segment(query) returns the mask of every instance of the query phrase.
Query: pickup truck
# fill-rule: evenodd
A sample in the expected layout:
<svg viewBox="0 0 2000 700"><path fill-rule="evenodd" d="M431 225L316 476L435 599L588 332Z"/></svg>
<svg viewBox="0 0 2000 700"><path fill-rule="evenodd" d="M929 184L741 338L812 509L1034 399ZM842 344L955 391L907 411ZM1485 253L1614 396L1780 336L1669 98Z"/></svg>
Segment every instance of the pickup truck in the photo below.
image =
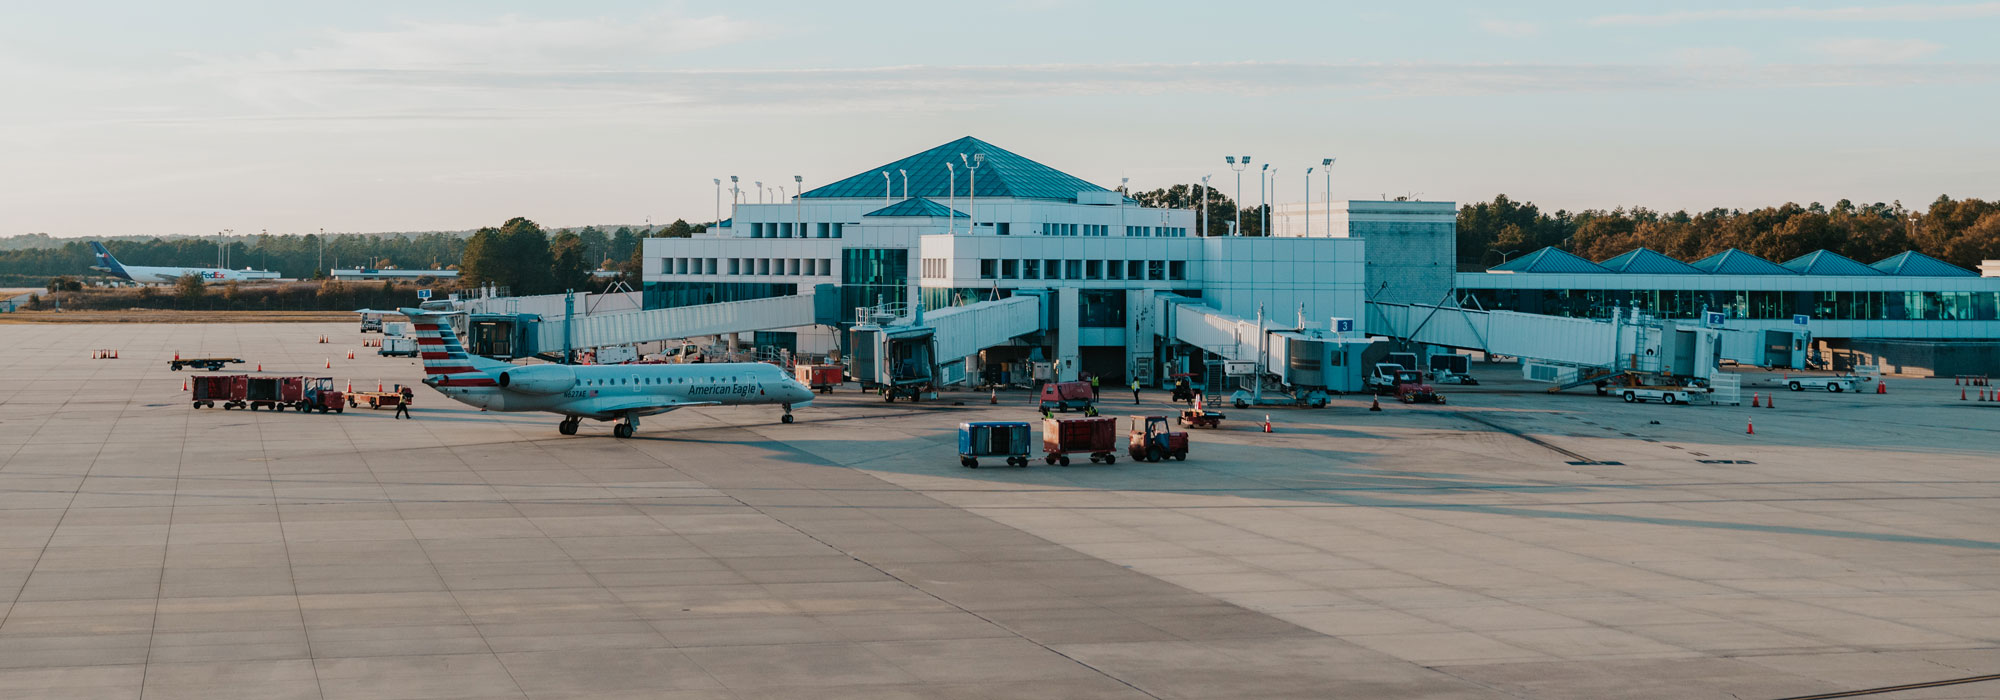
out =
<svg viewBox="0 0 2000 700"><path fill-rule="evenodd" d="M1789 390L1796 392L1811 389L1822 389L1831 393L1851 392L1857 389L1859 382L1867 381L1865 378L1853 376L1812 376L1808 377L1788 377L1785 381Z"/></svg>
<svg viewBox="0 0 2000 700"><path fill-rule="evenodd" d="M1650 401L1658 401L1665 404L1686 404L1691 403L1692 392L1688 389L1674 386L1633 386L1614 389L1626 403Z"/></svg>

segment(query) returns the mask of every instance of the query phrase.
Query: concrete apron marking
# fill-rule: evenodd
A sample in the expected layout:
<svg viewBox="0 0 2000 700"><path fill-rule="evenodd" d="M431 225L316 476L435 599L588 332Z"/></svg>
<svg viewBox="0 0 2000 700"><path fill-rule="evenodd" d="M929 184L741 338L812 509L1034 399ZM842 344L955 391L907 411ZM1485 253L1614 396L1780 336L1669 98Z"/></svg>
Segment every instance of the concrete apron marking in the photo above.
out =
<svg viewBox="0 0 2000 700"><path fill-rule="evenodd" d="M1987 675L1934 681L1884 687L1781 698L1777 700L1828 700L1922 689L1942 687L1989 681L2000 680L2000 674Z"/></svg>
<svg viewBox="0 0 2000 700"><path fill-rule="evenodd" d="M1498 424L1479 416L1463 412L1453 412L1454 415L1487 427L1495 431L1516 437L1569 458L1569 464L1582 466L1589 465L1620 465L1621 463L1595 460L1564 448L1552 444L1530 435Z"/></svg>

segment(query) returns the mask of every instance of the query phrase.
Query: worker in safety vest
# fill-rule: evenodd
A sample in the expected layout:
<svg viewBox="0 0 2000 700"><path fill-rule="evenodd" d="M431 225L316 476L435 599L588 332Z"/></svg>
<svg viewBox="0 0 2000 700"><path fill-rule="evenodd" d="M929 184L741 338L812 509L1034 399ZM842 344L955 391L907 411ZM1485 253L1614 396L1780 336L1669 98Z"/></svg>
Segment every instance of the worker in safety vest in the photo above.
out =
<svg viewBox="0 0 2000 700"><path fill-rule="evenodd" d="M1141 383L1136 379L1134 379L1130 386L1134 395L1134 404L1137 405L1140 403L1140 399Z"/></svg>

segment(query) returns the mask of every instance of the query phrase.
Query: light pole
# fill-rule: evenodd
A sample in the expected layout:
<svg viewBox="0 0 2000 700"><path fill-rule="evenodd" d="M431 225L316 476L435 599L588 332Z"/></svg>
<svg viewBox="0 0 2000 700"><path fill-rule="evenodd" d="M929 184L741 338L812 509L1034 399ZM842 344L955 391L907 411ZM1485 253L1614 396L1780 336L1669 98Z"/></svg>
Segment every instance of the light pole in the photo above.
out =
<svg viewBox="0 0 2000 700"><path fill-rule="evenodd" d="M738 203L740 189L738 176L733 175L728 177L731 183L732 205L732 220L735 213L735 208Z"/></svg>
<svg viewBox="0 0 2000 700"><path fill-rule="evenodd" d="M968 205L969 225L969 232L977 234L976 223L976 170L983 164L984 154L976 153L971 155L969 161L966 154L961 153L961 162L969 172L969 201Z"/></svg>
<svg viewBox="0 0 2000 700"><path fill-rule="evenodd" d="M893 202L893 180L889 172L885 170L880 172L885 180L885 207Z"/></svg>
<svg viewBox="0 0 2000 700"><path fill-rule="evenodd" d="M765 203L766 189L761 181L754 181L753 185L759 193L759 203L761 204Z"/></svg>
<svg viewBox="0 0 2000 700"><path fill-rule="evenodd" d="M1331 221L1332 205L1330 195L1330 190L1331 168L1337 159L1330 157L1322 160L1322 171L1324 175L1326 194L1326 230L1329 237L1333 237L1333 230L1331 226Z"/></svg>
<svg viewBox="0 0 2000 700"><path fill-rule="evenodd" d="M899 173L902 179L903 187L903 196L905 200L910 199L909 188L908 174L906 169L899 169L897 172Z"/></svg>
<svg viewBox="0 0 2000 700"><path fill-rule="evenodd" d="M1268 218L1269 220L1267 177L1270 173L1270 164L1265 162L1260 169L1260 198L1259 219L1261 235L1268 236Z"/></svg>
<svg viewBox="0 0 2000 700"><path fill-rule="evenodd" d="M1207 213L1208 195L1210 175L1201 176L1202 191L1197 230L1198 236L1206 237L1212 234L1212 230L1206 224L1208 218Z"/></svg>
<svg viewBox="0 0 2000 700"><path fill-rule="evenodd" d="M801 175L794 175L795 193L798 193L793 196L795 207L795 231L798 237L803 238L807 237L802 226L802 198L803 188Z"/></svg>
<svg viewBox="0 0 2000 700"><path fill-rule="evenodd" d="M1129 182L1129 177L1121 177L1121 184L1119 190L1121 195L1129 197L1130 195L1128 186Z"/></svg>
<svg viewBox="0 0 2000 700"><path fill-rule="evenodd" d="M325 270L324 265L325 235L323 226L318 229L318 245L319 251L316 265L319 272L324 273Z"/></svg>
<svg viewBox="0 0 2000 700"><path fill-rule="evenodd" d="M712 178L716 188L715 199L715 217L714 222L719 225L721 221L720 212L721 178Z"/></svg>
<svg viewBox="0 0 2000 700"><path fill-rule="evenodd" d="M1241 221L1241 205L1242 189L1241 174L1250 163L1251 157L1247 155L1240 157L1240 162L1238 156L1226 156L1225 161L1236 174L1235 225L1230 235L1242 236Z"/></svg>
<svg viewBox="0 0 2000 700"><path fill-rule="evenodd" d="M1267 237L1271 235L1271 230L1269 219L1275 217L1275 203L1279 193L1277 182L1279 170L1269 170L1270 185L1266 215L1265 213L1264 233Z"/></svg>
<svg viewBox="0 0 2000 700"><path fill-rule="evenodd" d="M948 201L951 212L948 217L948 234L955 233L955 219L957 215L955 204L955 164L947 162L944 164L948 172Z"/></svg>
<svg viewBox="0 0 2000 700"><path fill-rule="evenodd" d="M1303 214L1305 233L1305 237L1310 237L1310 176L1314 170L1314 167L1309 166L1306 171L1303 181L1305 192L1305 209Z"/></svg>

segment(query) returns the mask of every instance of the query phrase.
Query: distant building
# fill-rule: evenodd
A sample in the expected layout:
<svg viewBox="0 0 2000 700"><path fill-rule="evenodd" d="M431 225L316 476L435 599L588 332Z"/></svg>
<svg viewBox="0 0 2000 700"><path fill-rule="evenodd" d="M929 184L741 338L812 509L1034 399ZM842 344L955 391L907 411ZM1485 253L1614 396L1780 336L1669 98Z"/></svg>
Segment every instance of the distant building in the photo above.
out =
<svg viewBox="0 0 2000 700"><path fill-rule="evenodd" d="M371 280L411 280L423 278L455 279L460 273L456 270L399 269L347 268L333 270L330 274L333 279L348 281Z"/></svg>

